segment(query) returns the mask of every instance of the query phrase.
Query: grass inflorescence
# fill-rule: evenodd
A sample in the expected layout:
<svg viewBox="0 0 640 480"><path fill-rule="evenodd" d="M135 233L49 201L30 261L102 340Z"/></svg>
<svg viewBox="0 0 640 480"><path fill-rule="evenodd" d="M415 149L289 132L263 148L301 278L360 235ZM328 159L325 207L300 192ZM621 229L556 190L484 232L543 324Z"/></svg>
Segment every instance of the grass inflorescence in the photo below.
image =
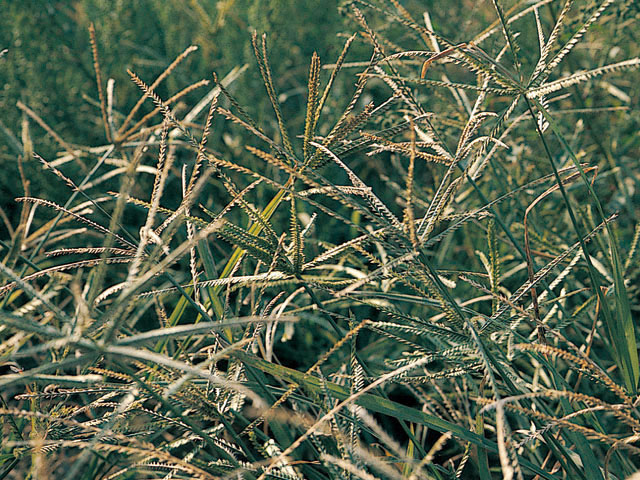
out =
<svg viewBox="0 0 640 480"><path fill-rule="evenodd" d="M230 64L211 39L232 34L225 22L256 21L272 7L290 27L312 8L241 4L235 15L232 2L195 2L183 8L200 21L192 39L156 70L125 61L103 41L100 18L86 26L87 99L94 127L56 125L23 95L12 110L17 125L0 125L8 144L0 153L18 165L20 181L11 185L12 200L0 209L7 234L0 242L0 417L3 422L0 478L123 479L143 478L352 479L624 479L636 472L640 461L639 367L636 320L638 316L638 90L637 6L631 1L452 2L449 12L394 0L342 2L333 57L286 48L286 35L253 31L240 47L253 64ZM190 76L190 62L213 51L221 64L204 77ZM293 68L281 55L288 52L306 66ZM317 25L299 25L318 41Z"/></svg>

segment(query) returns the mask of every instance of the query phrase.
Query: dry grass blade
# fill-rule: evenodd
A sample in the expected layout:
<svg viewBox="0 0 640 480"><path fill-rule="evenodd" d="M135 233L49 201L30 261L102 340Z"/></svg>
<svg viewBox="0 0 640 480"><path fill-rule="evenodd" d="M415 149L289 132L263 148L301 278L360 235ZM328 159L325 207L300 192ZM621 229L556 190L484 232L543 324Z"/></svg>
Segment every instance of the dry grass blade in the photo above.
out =
<svg viewBox="0 0 640 480"><path fill-rule="evenodd" d="M77 161L84 167L84 165L81 161L75 149L69 144L60 137L49 125L45 123L43 119L38 115L30 108L19 100L16 105L22 110L30 117L34 120L67 152Z"/></svg>
<svg viewBox="0 0 640 480"><path fill-rule="evenodd" d="M107 110L105 97L103 87L101 69L99 59L95 28L92 22L89 27L90 41L93 58L93 65L96 77L96 81L98 92L103 123L107 140L110 144L113 141L107 117Z"/></svg>
<svg viewBox="0 0 640 480"><path fill-rule="evenodd" d="M457 50L466 47L468 43L461 43L440 52L424 61L423 66L422 64L420 75L420 79L425 79L427 71L430 65L435 61L448 56L455 54Z"/></svg>

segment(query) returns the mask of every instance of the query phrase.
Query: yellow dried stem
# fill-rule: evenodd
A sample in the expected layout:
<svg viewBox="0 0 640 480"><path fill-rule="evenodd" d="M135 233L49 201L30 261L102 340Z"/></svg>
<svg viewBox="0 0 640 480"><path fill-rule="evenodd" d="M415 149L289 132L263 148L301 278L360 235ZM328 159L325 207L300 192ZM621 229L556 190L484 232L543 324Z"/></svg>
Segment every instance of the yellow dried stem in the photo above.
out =
<svg viewBox="0 0 640 480"><path fill-rule="evenodd" d="M468 45L467 43L461 43L442 51L434 56L426 60L422 65L420 78L423 79L425 78L427 71L432 62L437 60L451 55L455 53L460 49Z"/></svg>
<svg viewBox="0 0 640 480"><path fill-rule="evenodd" d="M77 155L72 146L60 137L42 118L26 105L19 100L16 105L30 117L52 137L59 145L77 161L78 161L83 169L87 169L84 164Z"/></svg>

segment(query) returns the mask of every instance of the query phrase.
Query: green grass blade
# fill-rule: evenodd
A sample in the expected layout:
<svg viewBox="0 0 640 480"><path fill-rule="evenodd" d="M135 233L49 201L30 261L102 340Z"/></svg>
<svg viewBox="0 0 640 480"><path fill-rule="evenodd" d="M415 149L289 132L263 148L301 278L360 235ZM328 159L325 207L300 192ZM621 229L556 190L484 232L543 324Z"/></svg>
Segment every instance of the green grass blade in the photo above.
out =
<svg viewBox="0 0 640 480"><path fill-rule="evenodd" d="M245 252L242 248L236 248L227 262L223 270L218 278L228 278L229 276L243 256ZM169 317L168 325L173 326L177 325L185 311L189 302L183 295ZM285 190L280 190L263 210L262 215L265 220L269 220L283 199L286 192ZM219 300L219 296L224 286L216 286L210 289L210 296L213 300L214 310L218 319L221 320L223 313L223 307ZM263 227L261 224L256 222L247 231L254 235L259 235ZM185 289L190 294L193 289ZM200 319L199 315L196 320L196 324Z"/></svg>
<svg viewBox="0 0 640 480"><path fill-rule="evenodd" d="M483 448L490 452L497 453L498 449L496 443L460 426L424 412L398 403L373 394L363 394L354 401L359 405L371 411L389 416L396 419L423 425L442 433L449 432L455 437ZM346 400L351 394L349 388L279 365L271 363L240 351L234 351L233 355L244 363L264 372L287 381L301 385L310 391L319 394L328 393L338 400ZM556 476L544 471L539 467L524 459L519 458L521 465L543 478L550 480L558 480Z"/></svg>
<svg viewBox="0 0 640 480"><path fill-rule="evenodd" d="M632 394L636 394L640 372L636 338L626 288L624 284L623 270L618 251L614 233L608 222L605 223L608 235L610 260L614 271L614 283L616 311L612 312L597 279L597 275L584 244L583 250L595 292L600 302L611 345L611 350L622 375L626 387ZM553 118L540 102L535 99L530 99L543 115L554 133L568 153L584 182L602 220L606 219L598 197L586 175L582 166ZM566 197L563 186L559 183L560 189L564 197L575 228L582 243L582 237L574 217L571 205ZM539 131L541 139L546 147L546 141ZM549 156L553 168L556 168ZM535 116L530 108L534 121Z"/></svg>
<svg viewBox="0 0 640 480"><path fill-rule="evenodd" d="M638 349L628 295L623 275L623 270L618 251L616 247L616 239L610 236L611 256L614 272L614 289L617 319L618 320L622 338L617 338L623 342L625 354L630 358L625 360L630 366L631 383L635 387L631 390L635 393L640 373L638 354Z"/></svg>

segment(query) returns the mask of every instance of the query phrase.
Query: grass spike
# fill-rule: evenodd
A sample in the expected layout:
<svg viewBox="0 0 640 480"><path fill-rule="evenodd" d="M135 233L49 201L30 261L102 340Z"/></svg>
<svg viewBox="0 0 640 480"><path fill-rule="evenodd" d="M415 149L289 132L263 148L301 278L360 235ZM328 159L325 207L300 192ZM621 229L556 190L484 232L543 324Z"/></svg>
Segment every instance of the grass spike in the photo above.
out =
<svg viewBox="0 0 640 480"><path fill-rule="evenodd" d="M274 85L268 58L267 47L266 34L262 35L260 44L258 44L258 35L255 31L252 35L252 42L254 51L263 80L276 115L285 151L294 157L293 147L290 140L281 110Z"/></svg>
<svg viewBox="0 0 640 480"><path fill-rule="evenodd" d="M161 84L164 79L168 77L183 60L191 53L197 50L197 46L192 45L183 51L156 79L150 86L149 88L154 91ZM144 102L146 96L142 95L138 100L134 106L127 115L117 132L118 140L121 141L128 136L123 134Z"/></svg>
<svg viewBox="0 0 640 480"><path fill-rule="evenodd" d="M307 111L305 123L304 140L303 144L304 160L306 164L310 157L309 148L309 143L314 138L315 130L318 119L318 105L320 62L318 55L314 52L312 57L311 64L309 71L308 92Z"/></svg>
<svg viewBox="0 0 640 480"><path fill-rule="evenodd" d="M90 41L93 58L93 63L100 104L101 114L107 140L111 144L113 141L112 135L107 118L106 102L103 87L101 69L99 59L95 28L94 24L90 22L89 29Z"/></svg>

